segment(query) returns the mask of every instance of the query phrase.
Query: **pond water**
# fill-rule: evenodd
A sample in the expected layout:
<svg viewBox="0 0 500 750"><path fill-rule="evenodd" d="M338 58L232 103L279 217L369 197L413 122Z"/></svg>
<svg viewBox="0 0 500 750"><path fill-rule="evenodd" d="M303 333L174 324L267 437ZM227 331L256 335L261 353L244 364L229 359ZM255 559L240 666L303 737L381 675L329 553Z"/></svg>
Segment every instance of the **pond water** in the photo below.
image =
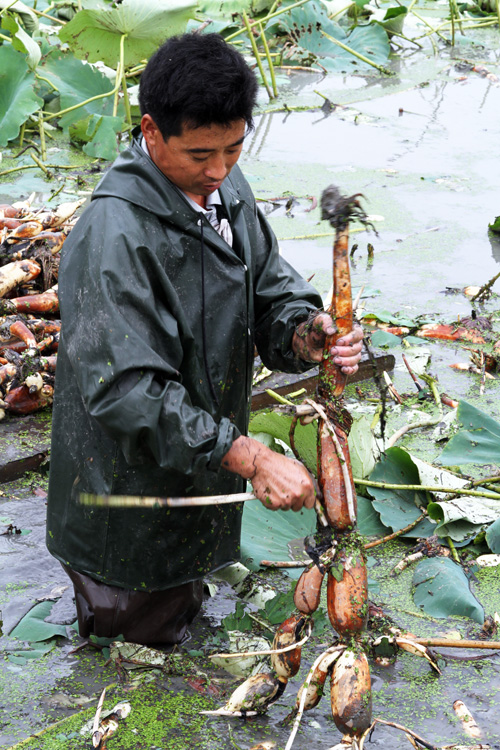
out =
<svg viewBox="0 0 500 750"><path fill-rule="evenodd" d="M363 297L367 311L384 309L412 316L424 313L449 323L470 314L471 304L462 294L445 294L446 288L483 284L500 270L500 246L488 238L487 226L499 213L500 85L470 71L457 70L453 56L434 58L421 54L401 61L394 80L299 73L283 88L289 105L317 106L319 92L339 106L327 116L321 111L262 113L256 120L256 130L247 142L242 165L278 236L283 255L324 293L329 289L332 235L327 223L319 222L319 209L311 210L312 198L333 182L346 194L361 192L380 235L352 232L357 244L352 273L354 289L364 287ZM404 655L391 668L373 667L374 715L404 724L438 746L467 740L451 706L458 697L468 705L492 747L500 743L498 696L500 689L500 657L475 661L448 660L439 679L433 674L425 661ZM104 685L116 680L116 673L98 652L68 655L78 638L71 635L42 660L20 665L6 658L0 665L2 714L0 747L9 746L82 707L86 696L95 696ZM0 516L30 534L0 538L0 601L6 635L39 597L66 583L62 570L44 549L45 479L36 473L22 482L1 486ZM207 731L199 733L191 746L199 748L247 748L264 739L284 748L290 729L282 725L301 681L297 678L267 716L246 722L207 718ZM414 632L478 634L469 621L434 621L412 615L411 570L397 580L387 577L388 563L401 558L408 547L400 543L375 556L371 575L380 582L380 599L398 623ZM439 375L441 389L456 397L477 398L478 384L469 376L449 370L447 363L468 358L458 345L432 344L432 371ZM294 749L325 750L340 741L325 700L304 718ZM223 617L234 608L235 595L225 586L206 604L205 615L193 630L193 639L186 647L211 652L211 636ZM500 54L491 34L484 37L486 48L462 47L459 56L480 59L500 77ZM491 574L477 577L475 585L489 614L500 611L500 589ZM52 610L50 620L70 625L76 617L71 592L67 588ZM367 747L402 748L405 735L379 726ZM488 384L482 407L498 416L500 412L496 382ZM308 665L328 642L328 633L318 634L305 652L304 665ZM119 734L108 743L111 748L155 748L154 742L138 739L134 745L122 744ZM396 383L403 391L412 389L402 367L398 348ZM63 732L59 747L89 747L88 741L64 739ZM57 748L41 737L29 748ZM287 214L286 200L268 202L281 196L297 197ZM367 242L374 245L374 264L367 263ZM494 298L484 308L491 313L498 307ZM5 650L13 645L4 635L0 643ZM44 182L38 178L37 188L43 201ZM3 183L1 193L8 197L10 189ZM20 184L11 191L19 195ZM432 456L437 448L427 446Z"/></svg>

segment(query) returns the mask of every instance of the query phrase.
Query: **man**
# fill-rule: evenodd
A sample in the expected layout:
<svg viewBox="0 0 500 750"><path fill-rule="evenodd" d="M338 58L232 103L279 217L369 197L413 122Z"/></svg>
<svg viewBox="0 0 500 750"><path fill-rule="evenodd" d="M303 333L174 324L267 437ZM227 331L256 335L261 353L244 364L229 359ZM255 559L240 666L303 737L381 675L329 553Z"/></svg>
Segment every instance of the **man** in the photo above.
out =
<svg viewBox="0 0 500 750"><path fill-rule="evenodd" d="M236 163L252 121L257 85L242 56L215 34L172 37L154 54L140 80L141 130L97 186L90 204L66 241L61 263L59 292L63 330L58 362L48 505L47 547L63 564L74 585L80 635L118 636L143 643L182 642L188 625L202 605L202 576L231 562L237 557L242 506L205 507L191 510L91 509L78 504L80 492L162 496L182 496L239 492L249 479L258 498L270 508L312 508L315 496L312 478L300 463L273 452L247 436L254 344L268 368L300 372L321 360L325 335L334 331L329 315L316 313L322 299L279 255L276 241ZM334 357L346 374L356 371L362 345L359 328L337 345Z"/></svg>

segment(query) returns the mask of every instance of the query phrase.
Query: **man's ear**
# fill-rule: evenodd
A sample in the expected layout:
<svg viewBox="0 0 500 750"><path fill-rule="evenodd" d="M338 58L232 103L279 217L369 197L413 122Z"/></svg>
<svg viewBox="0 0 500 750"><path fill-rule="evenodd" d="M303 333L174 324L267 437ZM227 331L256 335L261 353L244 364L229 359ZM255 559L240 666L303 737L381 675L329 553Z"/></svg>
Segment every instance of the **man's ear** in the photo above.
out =
<svg viewBox="0 0 500 750"><path fill-rule="evenodd" d="M155 146L158 139L162 137L160 132L155 122L152 117L148 114L144 114L141 119L141 130L144 137L148 146Z"/></svg>

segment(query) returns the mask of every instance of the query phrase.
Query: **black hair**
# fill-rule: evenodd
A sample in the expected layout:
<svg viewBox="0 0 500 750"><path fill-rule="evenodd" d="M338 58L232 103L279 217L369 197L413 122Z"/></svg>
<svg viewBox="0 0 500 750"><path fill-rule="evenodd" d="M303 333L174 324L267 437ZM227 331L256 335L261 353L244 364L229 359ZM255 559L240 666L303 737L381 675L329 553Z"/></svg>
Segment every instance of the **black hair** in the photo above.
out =
<svg viewBox="0 0 500 750"><path fill-rule="evenodd" d="M249 130L253 128L252 112L256 99L258 86L255 75L239 52L216 33L204 34L189 33L169 38L151 57L140 79L139 100L141 115L150 114L165 140L172 136L180 136L184 125L193 128L209 126L213 124L226 125L244 119Z"/></svg>

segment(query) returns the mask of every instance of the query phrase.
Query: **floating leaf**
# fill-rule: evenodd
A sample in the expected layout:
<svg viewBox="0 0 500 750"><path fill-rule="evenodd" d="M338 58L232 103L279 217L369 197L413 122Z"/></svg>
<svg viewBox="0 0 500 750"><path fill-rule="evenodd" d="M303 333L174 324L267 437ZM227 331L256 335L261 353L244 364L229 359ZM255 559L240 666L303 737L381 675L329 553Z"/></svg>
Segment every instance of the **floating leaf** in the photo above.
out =
<svg viewBox="0 0 500 750"><path fill-rule="evenodd" d="M401 344L401 340L398 336L386 331L380 330L375 330L371 335L371 342L373 346L378 347L382 347L392 348Z"/></svg>
<svg viewBox="0 0 500 750"><path fill-rule="evenodd" d="M475 464L479 465L500 463L500 424L489 415L464 401L460 401L457 413L457 419L465 428L452 437L439 458L439 462L444 465L459 466L465 464Z"/></svg>
<svg viewBox="0 0 500 750"><path fill-rule="evenodd" d="M31 643L37 643L51 639L57 636L66 637L66 626L45 622L45 618L50 614L54 603L50 601L44 601L34 606L21 620L15 628L11 631L10 636L22 641L27 641Z"/></svg>
<svg viewBox="0 0 500 750"><path fill-rule="evenodd" d="M67 42L76 55L91 62L101 61L115 68L120 57L120 41L122 36L126 35L124 58L126 68L135 65L151 56L166 38L184 32L188 20L196 7L196 0L124 0L118 5L104 9L84 10L77 13L69 23L64 26L59 33L60 41Z"/></svg>
<svg viewBox="0 0 500 750"><path fill-rule="evenodd" d="M8 657L10 662L23 666L29 661L38 659L44 656L54 648L56 644L56 637L47 641L37 643L35 648L27 649L18 649L8 653Z"/></svg>
<svg viewBox="0 0 500 750"><path fill-rule="evenodd" d="M359 532L364 536L374 536L381 537L391 533L391 530L382 523L379 515L373 506L372 502L364 496L358 495L357 500L357 520Z"/></svg>
<svg viewBox="0 0 500 750"><path fill-rule="evenodd" d="M471 592L469 588L469 583L461 567L451 560L442 556L428 559L421 560L416 567L413 578L413 583L415 587L414 598L415 604L420 607L430 615L439 618L445 618L451 615L455 615L469 617L480 624L484 624L484 609Z"/></svg>
<svg viewBox="0 0 500 750"><path fill-rule="evenodd" d="M269 657L266 655L259 655L255 656L251 656L228 658L211 657L211 662L214 666L221 667L229 673L239 677L247 677L251 675L269 671ZM228 632L229 644L228 653L244 653L271 650L271 643L264 637L245 633L238 630Z"/></svg>
<svg viewBox="0 0 500 750"><path fill-rule="evenodd" d="M207 15L210 19L214 16L227 18L234 14L241 14L243 10L253 15L260 13L270 8L273 4L273 0L199 0L198 5L198 11Z"/></svg>
<svg viewBox="0 0 500 750"><path fill-rule="evenodd" d="M381 322L396 326L401 326L413 328L419 324L417 320L397 315L386 310L379 310L381 311L365 313L363 317L363 321L377 320Z"/></svg>
<svg viewBox="0 0 500 750"><path fill-rule="evenodd" d="M34 74L29 71L24 55L17 51L10 44L3 44L0 48L0 147L4 146L18 135L21 127L28 117L39 109L43 104L43 100L36 96L33 90L35 79Z"/></svg>
<svg viewBox="0 0 500 750"><path fill-rule="evenodd" d="M312 509L304 509L298 512L284 511L271 511L263 506L261 502L257 500L245 503L243 512L241 542L241 560L243 564L252 570L258 570L262 559L275 560L285 560L290 559L288 544L292 540L308 536L316 530L316 512ZM297 577L301 573L287 568L286 572L293 577Z"/></svg>
<svg viewBox="0 0 500 750"><path fill-rule="evenodd" d="M415 337L406 337L404 341L408 341L411 339L419 342L420 346L411 346L403 349L404 355L413 371L417 375L424 373L431 357L431 352L429 348L424 345L421 339L420 340Z"/></svg>
<svg viewBox="0 0 500 750"><path fill-rule="evenodd" d="M493 553L500 554L500 519L498 519L493 523L492 523L486 531L485 538L489 548Z"/></svg>
<svg viewBox="0 0 500 750"><path fill-rule="evenodd" d="M382 523L395 531L402 529L421 515L422 509L427 503L427 498L425 492L418 490L396 490L368 487L369 494L374 498L372 502L374 508L379 512ZM418 470L410 455L401 448L393 447L386 451L370 476L371 480L388 484L419 485L420 481ZM412 530L404 535L410 537L425 537L435 533L435 525L425 519Z"/></svg>

